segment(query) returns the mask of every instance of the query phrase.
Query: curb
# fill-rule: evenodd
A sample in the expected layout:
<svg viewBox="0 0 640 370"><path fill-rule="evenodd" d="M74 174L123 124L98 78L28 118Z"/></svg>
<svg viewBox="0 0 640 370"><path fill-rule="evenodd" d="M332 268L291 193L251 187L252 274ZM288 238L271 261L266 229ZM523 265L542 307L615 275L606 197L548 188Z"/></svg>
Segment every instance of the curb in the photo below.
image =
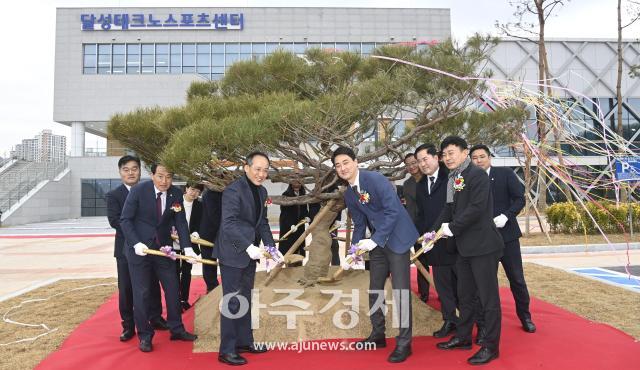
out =
<svg viewBox="0 0 640 370"><path fill-rule="evenodd" d="M521 247L521 255L536 254L559 253L593 252L603 252L633 250L640 250L640 242L632 242L630 243L592 244L557 245L555 246L531 246Z"/></svg>

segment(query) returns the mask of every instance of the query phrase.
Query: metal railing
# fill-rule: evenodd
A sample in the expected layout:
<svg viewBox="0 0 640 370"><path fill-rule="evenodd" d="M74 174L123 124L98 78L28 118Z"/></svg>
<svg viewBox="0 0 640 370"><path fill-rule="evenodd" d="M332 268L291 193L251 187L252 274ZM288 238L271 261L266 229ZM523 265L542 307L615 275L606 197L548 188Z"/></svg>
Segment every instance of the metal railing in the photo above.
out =
<svg viewBox="0 0 640 370"><path fill-rule="evenodd" d="M20 161L0 176L0 212L6 212L17 203L41 182L47 180L52 180L67 167L67 162L26 162Z"/></svg>

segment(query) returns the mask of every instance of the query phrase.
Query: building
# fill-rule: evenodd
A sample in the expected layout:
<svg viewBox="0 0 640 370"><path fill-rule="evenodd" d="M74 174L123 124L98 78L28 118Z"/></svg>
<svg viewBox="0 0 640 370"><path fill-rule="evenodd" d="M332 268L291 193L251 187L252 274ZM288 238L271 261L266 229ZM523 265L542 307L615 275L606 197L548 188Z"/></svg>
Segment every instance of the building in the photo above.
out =
<svg viewBox="0 0 640 370"><path fill-rule="evenodd" d="M62 135L54 135L51 130L44 130L32 139L26 139L22 140L22 144L17 144L11 154L12 158L25 161L36 162L64 162L66 159L66 136Z"/></svg>
<svg viewBox="0 0 640 370"><path fill-rule="evenodd" d="M125 152L119 143L107 139L107 157L94 157L85 150L85 132L105 137L107 122L113 114L143 107L182 105L186 100L185 92L192 81L220 79L232 62L261 57L279 48L299 53L310 47L356 51L366 56L377 45L402 42L431 43L451 37L450 9L286 8L61 8L57 9L54 91L54 121L72 127L69 170L59 181L65 184L66 208L54 216L39 207L26 207L16 219L33 220L105 215L104 193L119 183L116 167L117 158ZM549 40L547 45L551 72L558 79L553 82L598 99L608 121L615 118L615 40ZM487 65L498 79L536 80L537 44L506 39L494 48ZM625 70L623 80L625 135L637 142L640 124L640 80L630 78L626 71L640 59L640 49L635 41L624 41ZM497 148L501 157L495 159L494 164L515 167L520 163L507 148ZM578 160L595 165L606 165L606 158L589 156L585 153L575 153ZM39 199L45 199L48 192L60 185L51 183L40 190ZM279 184L272 184L269 191L274 194L283 191Z"/></svg>

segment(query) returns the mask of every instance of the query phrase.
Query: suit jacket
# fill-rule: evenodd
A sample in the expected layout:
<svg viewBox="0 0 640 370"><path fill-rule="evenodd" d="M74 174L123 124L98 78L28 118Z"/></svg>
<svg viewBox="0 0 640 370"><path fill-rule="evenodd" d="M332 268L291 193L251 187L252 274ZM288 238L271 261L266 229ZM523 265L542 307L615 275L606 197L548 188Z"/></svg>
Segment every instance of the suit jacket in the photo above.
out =
<svg viewBox="0 0 640 370"><path fill-rule="evenodd" d="M411 176L403 183L402 190L402 195L405 200L405 207L410 217L413 221L417 228L419 223L417 216L418 211L417 210L416 198L417 186L417 181Z"/></svg>
<svg viewBox="0 0 640 370"><path fill-rule="evenodd" d="M280 206L279 227L281 237L290 230L291 226L297 224L302 219L309 216L309 211L307 203L302 205ZM282 240L279 244L279 248L282 250L288 250L291 245L301 236L305 229L304 225L298 228L296 232L291 234L286 240ZM294 197L295 193L291 185L290 185L282 195L289 197ZM303 187L301 188L300 195L305 195L306 193ZM300 247L301 248L305 247L304 241Z"/></svg>
<svg viewBox="0 0 640 370"><path fill-rule="evenodd" d="M351 214L354 224L354 230L352 243L356 244L365 237L365 228L369 226L372 231L371 239L380 247L388 247L394 252L400 254L407 252L415 243L419 235L412 220L400 201L395 188L387 178L376 172L364 170L359 170L359 193L369 193L369 200L364 205L360 200L360 196L350 187L344 194L345 203Z"/></svg>
<svg viewBox="0 0 640 370"><path fill-rule="evenodd" d="M183 195L179 188L172 186L167 190L166 199L166 205L162 217L158 218L156 208L156 194L152 180L146 180L132 187L129 195L126 200L120 219L120 224L126 240L126 253L128 260L132 263L142 263L146 257L136 255L133 246L140 242L152 249L159 249L156 242L156 237L161 246L174 244L171 238L172 225L177 229L181 250L192 247L190 240L190 234L186 219L183 202ZM174 205L180 208L177 212L172 209Z"/></svg>
<svg viewBox="0 0 640 370"><path fill-rule="evenodd" d="M252 192L246 176L243 176L226 187L222 194L221 211L221 227L218 233L213 250L213 257L217 258L222 265L238 268L246 268L250 262L250 258L246 252L247 248L256 241L262 240L265 245L275 245L267 218L266 202L267 198L267 190L262 186L258 187L261 209L256 209Z"/></svg>
<svg viewBox="0 0 640 370"><path fill-rule="evenodd" d="M123 232L120 225L120 217L127 197L129 193L129 191L125 185L121 184L120 186L112 190L106 194L107 212L107 216L109 223L116 231L114 245L114 257L119 258L125 258L124 249L125 240Z"/></svg>
<svg viewBox="0 0 640 370"><path fill-rule="evenodd" d="M490 182L486 172L473 164L469 165L461 174L464 181L464 188L459 191L454 191L453 203L446 203L436 223L436 228L440 227L441 223L449 222L449 227L453 234L457 251L463 257L479 256L496 252L504 248L503 240L493 221L493 199L490 188Z"/></svg>
<svg viewBox="0 0 640 370"><path fill-rule="evenodd" d="M221 210L222 192L207 190L202 197L202 218L200 223L199 234L204 239L211 242L215 242L220 227L221 219Z"/></svg>
<svg viewBox="0 0 640 370"><path fill-rule="evenodd" d="M434 227L437 219L446 204L446 190L448 179L448 171L445 166L441 165L434 185L429 194L428 189L428 176L424 176L417 184L416 190L417 216L419 232L423 234L430 231L437 231ZM421 262L431 265L451 265L456 263L455 245L447 247L455 242L448 238L439 240L431 251L424 254Z"/></svg>
<svg viewBox="0 0 640 370"><path fill-rule="evenodd" d="M503 167L491 167L489 175L494 202L494 217L503 214L509 219L503 228L498 229L505 243L520 238L522 234L516 217L525 206L524 187L520 182L512 169Z"/></svg>
<svg viewBox="0 0 640 370"><path fill-rule="evenodd" d="M202 221L203 207L201 201L197 199L193 201L192 209L190 216L190 220L188 221L189 231L190 233L197 232L200 234L200 226ZM199 246L196 244L192 244L193 249L196 254L200 254L201 252Z"/></svg>

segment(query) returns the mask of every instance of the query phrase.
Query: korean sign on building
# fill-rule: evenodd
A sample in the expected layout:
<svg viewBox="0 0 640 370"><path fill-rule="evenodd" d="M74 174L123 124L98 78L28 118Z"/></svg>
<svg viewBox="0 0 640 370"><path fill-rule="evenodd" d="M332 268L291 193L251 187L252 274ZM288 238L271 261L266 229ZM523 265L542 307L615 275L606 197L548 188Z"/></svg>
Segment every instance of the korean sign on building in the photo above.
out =
<svg viewBox="0 0 640 370"><path fill-rule="evenodd" d="M201 12L199 13L186 13L162 15L137 13L135 14L81 14L80 18L82 31L99 31L141 29L146 30L176 29L189 30L242 30L244 27L244 13L211 13Z"/></svg>

